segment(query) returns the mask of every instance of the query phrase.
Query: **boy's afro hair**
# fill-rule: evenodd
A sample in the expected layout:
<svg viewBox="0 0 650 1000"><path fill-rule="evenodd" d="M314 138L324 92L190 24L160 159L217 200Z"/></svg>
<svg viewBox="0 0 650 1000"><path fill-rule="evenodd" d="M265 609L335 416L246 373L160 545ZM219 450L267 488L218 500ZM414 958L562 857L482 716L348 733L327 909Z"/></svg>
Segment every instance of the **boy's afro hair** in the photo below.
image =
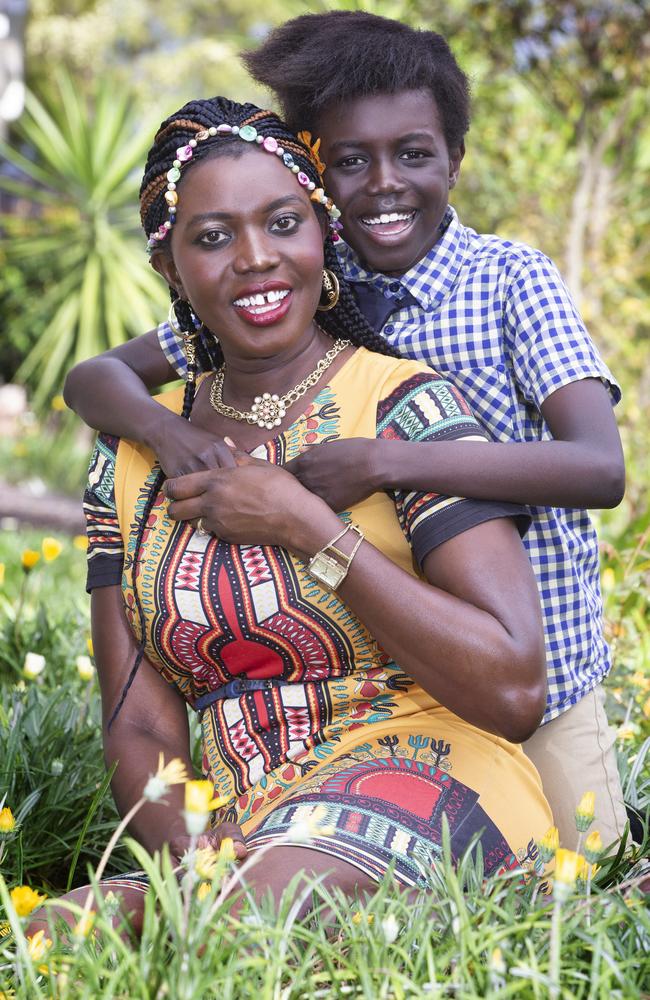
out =
<svg viewBox="0 0 650 1000"><path fill-rule="evenodd" d="M317 134L319 114L353 99L408 90L428 89L435 100L448 149L458 149L470 125L470 100L468 79L458 65L445 39L434 32L414 29L400 22L361 11L331 11L326 13L302 15L285 23L273 31L258 49L243 54L243 61L253 77L274 92L279 101L284 118L293 130L307 129Z"/></svg>

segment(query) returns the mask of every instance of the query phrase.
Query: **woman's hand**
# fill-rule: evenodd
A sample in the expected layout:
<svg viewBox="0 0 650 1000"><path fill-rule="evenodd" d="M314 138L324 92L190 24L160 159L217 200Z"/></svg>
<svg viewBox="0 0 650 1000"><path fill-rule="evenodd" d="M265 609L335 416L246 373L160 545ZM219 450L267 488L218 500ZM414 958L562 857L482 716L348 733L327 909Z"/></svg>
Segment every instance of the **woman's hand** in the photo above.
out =
<svg viewBox="0 0 650 1000"><path fill-rule="evenodd" d="M236 544L280 545L289 548L295 548L295 539L302 536L300 528L324 508L322 501L308 492L290 472L283 468L251 457L244 452L231 450L233 467L195 473L167 481L164 488L167 496L173 501L168 508L172 519L190 521L201 518L203 527L225 541Z"/></svg>
<svg viewBox="0 0 650 1000"><path fill-rule="evenodd" d="M156 455L163 471L168 478L185 476L191 473L221 468L231 468L236 465L232 450L222 439L175 414L170 414L168 418L159 421L147 434L147 442Z"/></svg>
<svg viewBox="0 0 650 1000"><path fill-rule="evenodd" d="M375 461L378 442L372 439L354 438L330 442L309 449L290 461L286 467L302 484L308 491L322 499L336 513L347 510L382 488L376 474Z"/></svg>
<svg viewBox="0 0 650 1000"><path fill-rule="evenodd" d="M248 853L243 833L240 826L235 823L221 823L198 837L195 841L195 847L201 849L211 847L215 852L219 850L225 839L232 839L235 860L240 861L244 859ZM184 834L171 839L169 843L170 853L179 863L190 848L192 839Z"/></svg>

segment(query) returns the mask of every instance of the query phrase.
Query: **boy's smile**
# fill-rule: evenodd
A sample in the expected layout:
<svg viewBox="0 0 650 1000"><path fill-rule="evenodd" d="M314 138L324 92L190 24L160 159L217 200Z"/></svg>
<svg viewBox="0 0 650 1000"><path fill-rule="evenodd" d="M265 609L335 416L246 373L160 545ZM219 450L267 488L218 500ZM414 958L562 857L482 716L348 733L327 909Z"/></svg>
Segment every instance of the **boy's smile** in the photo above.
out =
<svg viewBox="0 0 650 1000"><path fill-rule="evenodd" d="M434 99L427 89L360 98L323 113L318 122L322 144L321 151L326 165L325 181L328 192L342 211L343 236L370 269L388 274L402 274L426 255L439 237L438 229L447 208L449 190L456 184L463 149L448 151Z"/></svg>

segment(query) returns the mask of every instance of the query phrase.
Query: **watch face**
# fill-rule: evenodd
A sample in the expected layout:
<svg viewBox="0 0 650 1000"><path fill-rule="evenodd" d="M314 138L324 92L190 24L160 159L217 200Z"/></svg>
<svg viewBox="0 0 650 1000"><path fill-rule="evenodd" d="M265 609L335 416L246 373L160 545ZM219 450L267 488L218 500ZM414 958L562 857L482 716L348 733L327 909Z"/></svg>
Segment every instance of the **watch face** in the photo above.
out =
<svg viewBox="0 0 650 1000"><path fill-rule="evenodd" d="M317 552L308 564L308 570L315 579L329 589L334 590L337 588L345 577L347 572L346 568L323 552Z"/></svg>

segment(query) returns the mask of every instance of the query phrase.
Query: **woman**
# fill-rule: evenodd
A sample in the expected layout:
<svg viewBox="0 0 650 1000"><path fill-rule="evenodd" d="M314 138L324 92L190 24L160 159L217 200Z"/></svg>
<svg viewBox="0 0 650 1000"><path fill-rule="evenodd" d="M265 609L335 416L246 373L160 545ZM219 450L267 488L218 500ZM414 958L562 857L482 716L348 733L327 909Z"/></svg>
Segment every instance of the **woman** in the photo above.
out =
<svg viewBox="0 0 650 1000"><path fill-rule="evenodd" d="M247 881L255 891L280 893L297 872L314 874L350 893L372 887L392 864L399 885L425 886L440 851L443 816L448 821L454 858L479 834L487 873L535 864L534 842L552 823L537 774L516 744L535 730L545 706L544 652L536 585L514 522L527 516L514 505L414 493L375 494L339 517L281 466L304 450L337 438L480 439L483 435L457 391L421 364L400 359L367 325L337 267L330 224L338 213L322 189L317 156L270 113L217 98L190 103L162 124L150 152L141 191L141 212L154 266L172 292L171 321L184 332L190 371L185 390L168 392L160 400L221 441L219 468L166 482L148 449L103 437L95 451L86 498L93 635L102 693L106 760L118 764L112 786L121 813L136 801L159 756L180 757L190 766L186 703L201 713L205 774L228 801L227 820L241 825L249 851L273 843L272 862L253 869ZM151 803L137 815L131 831L150 851L184 834L179 790L168 808ZM295 822L315 813L329 829L306 845L290 842ZM138 879L120 882L127 909L139 912ZM196 351L207 373L194 383Z"/></svg>

